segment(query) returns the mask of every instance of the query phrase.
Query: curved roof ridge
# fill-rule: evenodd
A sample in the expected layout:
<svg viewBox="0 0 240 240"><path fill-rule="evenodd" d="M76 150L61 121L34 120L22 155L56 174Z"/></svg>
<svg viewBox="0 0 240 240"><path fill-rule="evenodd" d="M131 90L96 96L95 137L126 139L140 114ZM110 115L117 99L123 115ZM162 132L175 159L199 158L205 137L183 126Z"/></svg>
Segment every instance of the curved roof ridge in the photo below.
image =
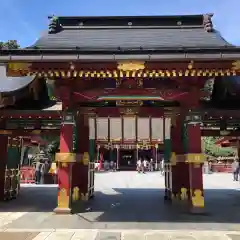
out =
<svg viewBox="0 0 240 240"><path fill-rule="evenodd" d="M5 65L0 65L0 93L8 93L17 91L22 89L31 83L35 78L35 76L17 77L7 77L5 68L6 69Z"/></svg>

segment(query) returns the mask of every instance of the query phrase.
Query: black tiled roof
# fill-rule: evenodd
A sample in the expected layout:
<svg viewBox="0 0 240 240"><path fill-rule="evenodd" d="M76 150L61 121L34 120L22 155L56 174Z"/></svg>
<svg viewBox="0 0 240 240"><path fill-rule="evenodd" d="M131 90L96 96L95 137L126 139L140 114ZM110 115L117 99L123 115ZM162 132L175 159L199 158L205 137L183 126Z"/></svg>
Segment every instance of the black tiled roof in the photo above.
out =
<svg viewBox="0 0 240 240"><path fill-rule="evenodd" d="M218 32L214 30L207 32L204 26L204 15L197 15L195 16L175 16L125 17L62 17L56 18L56 23L58 27L56 32L48 32L41 36L31 48L34 47L44 49L76 49L99 50L110 49L144 49L175 48L210 47L219 47L232 46L224 40Z"/></svg>

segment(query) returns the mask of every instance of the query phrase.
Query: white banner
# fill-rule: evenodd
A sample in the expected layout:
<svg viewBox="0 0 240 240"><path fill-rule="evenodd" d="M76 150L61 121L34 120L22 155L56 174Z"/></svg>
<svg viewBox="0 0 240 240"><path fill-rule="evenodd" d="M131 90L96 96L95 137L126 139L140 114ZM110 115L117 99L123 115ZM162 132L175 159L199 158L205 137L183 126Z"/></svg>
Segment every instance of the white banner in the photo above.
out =
<svg viewBox="0 0 240 240"><path fill-rule="evenodd" d="M113 140L118 141L116 140L120 141L122 138L122 122L121 118L110 118L110 139Z"/></svg>
<svg viewBox="0 0 240 240"><path fill-rule="evenodd" d="M89 118L89 139L95 139L95 119L93 118Z"/></svg>
<svg viewBox="0 0 240 240"><path fill-rule="evenodd" d="M102 139L106 139L107 141L108 137L108 118L99 117L96 121L97 121L97 139L102 140Z"/></svg>
<svg viewBox="0 0 240 240"><path fill-rule="evenodd" d="M163 118L152 118L152 124L151 122L152 130L151 128L152 132L151 132L152 134L152 140L158 140L163 141L164 135L163 122Z"/></svg>
<svg viewBox="0 0 240 240"><path fill-rule="evenodd" d="M140 118L139 116L138 120L137 125L138 123L138 140L145 139L149 139L150 137L150 126L149 124L150 118Z"/></svg>
<svg viewBox="0 0 240 240"><path fill-rule="evenodd" d="M170 139L171 137L171 119L169 118L165 118L165 139Z"/></svg>
<svg viewBox="0 0 240 240"><path fill-rule="evenodd" d="M135 117L125 117L123 118L124 122L123 124L124 128L124 139L127 140L129 139L130 140L136 139L136 122Z"/></svg>

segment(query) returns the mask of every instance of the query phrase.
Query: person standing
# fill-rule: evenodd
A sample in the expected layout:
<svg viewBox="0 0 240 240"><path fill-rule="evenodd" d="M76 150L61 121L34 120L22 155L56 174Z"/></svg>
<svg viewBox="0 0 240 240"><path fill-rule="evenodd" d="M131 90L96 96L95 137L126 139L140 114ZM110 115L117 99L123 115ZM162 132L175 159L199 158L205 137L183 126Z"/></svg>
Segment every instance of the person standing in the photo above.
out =
<svg viewBox="0 0 240 240"><path fill-rule="evenodd" d="M44 184L45 171L47 170L45 170L46 168L45 162L43 163L41 163L40 174L41 172L40 183L43 184Z"/></svg>
<svg viewBox="0 0 240 240"><path fill-rule="evenodd" d="M144 159L143 164L143 172L144 174L147 168L148 163L146 159Z"/></svg>
<svg viewBox="0 0 240 240"><path fill-rule="evenodd" d="M113 171L114 169L114 163L111 159L110 164L110 170Z"/></svg>
<svg viewBox="0 0 240 240"><path fill-rule="evenodd" d="M35 180L36 184L39 184L41 180L41 164L39 160L36 164L35 171Z"/></svg>
<svg viewBox="0 0 240 240"><path fill-rule="evenodd" d="M152 172L154 169L154 163L152 157L150 160L150 171Z"/></svg>
<svg viewBox="0 0 240 240"><path fill-rule="evenodd" d="M239 171L239 163L237 159L236 158L232 164L233 179L233 181L238 181Z"/></svg>
<svg viewBox="0 0 240 240"><path fill-rule="evenodd" d="M164 175L164 171L165 172L164 170L165 166L164 162L165 164L164 159L164 157L161 162L161 174Z"/></svg>
<svg viewBox="0 0 240 240"><path fill-rule="evenodd" d="M137 164L137 169L138 173L140 173L142 169L141 170L142 166L142 162L141 159L138 159Z"/></svg>

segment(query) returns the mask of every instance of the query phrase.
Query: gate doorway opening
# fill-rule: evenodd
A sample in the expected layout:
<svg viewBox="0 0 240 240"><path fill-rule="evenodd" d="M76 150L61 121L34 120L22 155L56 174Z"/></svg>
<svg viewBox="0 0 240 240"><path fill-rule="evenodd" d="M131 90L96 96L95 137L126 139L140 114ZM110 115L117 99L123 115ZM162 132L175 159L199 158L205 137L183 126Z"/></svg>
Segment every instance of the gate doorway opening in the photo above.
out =
<svg viewBox="0 0 240 240"><path fill-rule="evenodd" d="M136 154L136 150L132 149L121 149L120 151L120 155L119 168L122 170L135 170L136 168L137 157Z"/></svg>

